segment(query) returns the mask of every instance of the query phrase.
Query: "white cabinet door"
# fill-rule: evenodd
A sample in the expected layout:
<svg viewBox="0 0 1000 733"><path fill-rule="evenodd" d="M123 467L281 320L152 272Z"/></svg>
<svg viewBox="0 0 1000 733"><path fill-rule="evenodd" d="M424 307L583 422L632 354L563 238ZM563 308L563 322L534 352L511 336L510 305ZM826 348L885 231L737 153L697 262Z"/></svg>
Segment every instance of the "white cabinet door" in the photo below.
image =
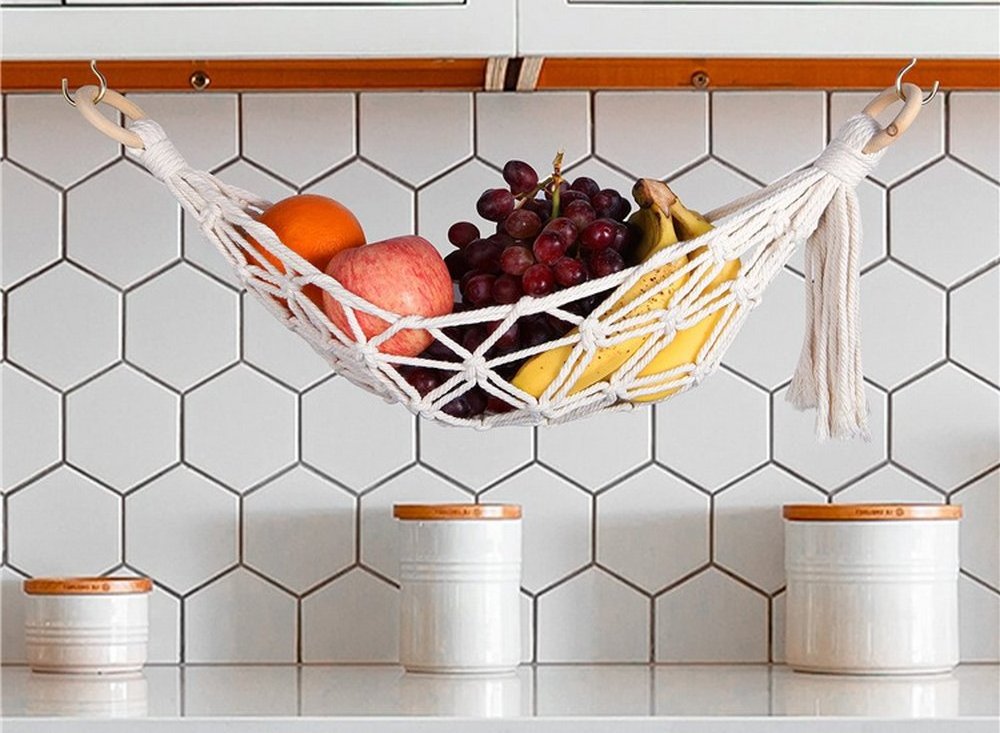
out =
<svg viewBox="0 0 1000 733"><path fill-rule="evenodd" d="M643 56L666 57L710 56L881 57L995 57L1000 51L1000 5L994 0L781 0L776 2L692 0L519 0L518 51L523 56Z"/></svg>
<svg viewBox="0 0 1000 733"><path fill-rule="evenodd" d="M515 0L180 0L3 0L0 4L1 51L5 59L119 58L138 59L162 58L205 59L225 57L252 58L347 57L351 58L482 57L515 55Z"/></svg>

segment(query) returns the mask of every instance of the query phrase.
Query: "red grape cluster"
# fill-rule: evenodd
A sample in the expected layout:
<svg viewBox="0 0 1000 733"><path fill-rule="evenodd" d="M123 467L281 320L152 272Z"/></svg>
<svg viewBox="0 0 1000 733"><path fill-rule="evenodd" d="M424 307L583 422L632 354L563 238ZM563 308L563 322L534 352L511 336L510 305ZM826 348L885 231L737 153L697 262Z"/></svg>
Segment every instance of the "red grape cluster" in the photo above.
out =
<svg viewBox="0 0 1000 733"><path fill-rule="evenodd" d="M495 231L485 237L477 224L459 220L448 229L448 240L458 249L444 257L452 278L458 285L461 298L454 311L514 303L524 295L539 297L623 270L635 238L626 223L632 204L615 189L602 189L592 178L581 176L569 183L562 178L558 157L553 174L541 182L533 166L518 160L507 161L502 171L507 187L485 190L476 202L479 216L495 225ZM490 358L528 348L562 337L573 325L545 313L522 317L500 336L486 356ZM456 417L473 417L486 412L510 411L510 405L476 387L447 403L442 410ZM448 329L448 336L473 352L501 323L488 324L474 324ZM404 376L422 394L427 394L454 373L441 370L410 368ZM562 306L567 310L586 317L603 299L603 292ZM460 358L448 347L436 341L421 355L430 359L456 361ZM509 380L524 361L520 360L503 365L496 371Z"/></svg>

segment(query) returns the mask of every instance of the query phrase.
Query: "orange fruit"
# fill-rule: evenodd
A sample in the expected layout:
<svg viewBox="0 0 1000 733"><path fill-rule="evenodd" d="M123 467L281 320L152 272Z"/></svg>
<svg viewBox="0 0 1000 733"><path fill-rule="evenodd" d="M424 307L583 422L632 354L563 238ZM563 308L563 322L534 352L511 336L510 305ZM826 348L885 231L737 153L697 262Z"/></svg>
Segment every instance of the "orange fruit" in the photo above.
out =
<svg viewBox="0 0 1000 733"><path fill-rule="evenodd" d="M340 203L330 198L314 194L300 194L279 201L262 213L258 218L276 234L283 244L301 256L322 273L333 255L345 249L365 245L365 235L359 222L352 212ZM271 263L281 272L286 271L278 258L262 247L256 240L248 236L247 240L263 259ZM318 287L310 285L302 289L318 306L322 307L322 292Z"/></svg>

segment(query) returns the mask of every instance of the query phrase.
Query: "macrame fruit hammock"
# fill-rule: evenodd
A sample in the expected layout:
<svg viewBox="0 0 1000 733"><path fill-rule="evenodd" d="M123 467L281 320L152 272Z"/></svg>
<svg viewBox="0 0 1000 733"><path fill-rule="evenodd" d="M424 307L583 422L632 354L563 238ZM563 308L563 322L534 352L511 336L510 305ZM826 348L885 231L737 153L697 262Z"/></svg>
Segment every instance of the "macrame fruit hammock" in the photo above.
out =
<svg viewBox="0 0 1000 733"><path fill-rule="evenodd" d="M788 397L799 408L815 408L818 438L867 436L867 407L861 367L858 315L860 220L855 188L919 113L923 97L919 86L896 82L844 125L820 156L810 165L701 218L683 208L660 183L641 180L635 193L646 214L674 220L648 222L650 227L676 223L689 237L653 245L653 252L636 266L540 297L523 296L517 302L431 317L394 314L366 301L283 245L273 231L256 219L271 203L188 166L161 129L129 100L106 88L82 86L74 96L78 109L95 127L136 150L137 157L171 192L232 267L242 284L282 323L300 335L345 378L428 419L479 428L560 423L602 411L626 409L679 394L701 383L716 367L752 309L801 242L805 242L806 330L801 354ZM565 336L500 356L488 356L495 343L519 319L543 313L575 325ZM406 329L426 330L446 353L440 358L384 354L379 346ZM441 408L475 387L501 408L470 418L452 415ZM489 323L492 334L471 351L448 335L449 327ZM313 285L332 297L346 316L348 328L339 328L302 288ZM415 367L436 369L449 376L423 395L403 375ZM566 305L600 293L609 293L590 315L579 316ZM368 339L358 323L362 313L384 320L389 327ZM98 100L113 106L132 121L125 130L96 110ZM898 100L904 107L884 130L874 118ZM513 379L503 366L528 359ZM265 259L248 239L271 255Z"/></svg>

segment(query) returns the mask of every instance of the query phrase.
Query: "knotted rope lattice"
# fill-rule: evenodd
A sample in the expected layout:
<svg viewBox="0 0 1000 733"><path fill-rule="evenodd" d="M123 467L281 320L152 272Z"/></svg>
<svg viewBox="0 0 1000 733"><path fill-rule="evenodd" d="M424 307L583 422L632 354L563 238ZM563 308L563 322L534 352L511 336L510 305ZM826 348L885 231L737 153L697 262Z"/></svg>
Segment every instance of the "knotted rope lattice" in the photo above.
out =
<svg viewBox="0 0 1000 733"><path fill-rule="evenodd" d="M271 203L189 167L153 120L137 119L130 126L146 146L137 157L171 191L237 273L239 280L285 325L303 337L345 378L423 416L447 423L485 428L501 425L559 423L601 411L634 407L630 399L669 391L673 395L695 386L715 369L746 318L800 242L806 241L806 332L801 356L788 396L796 406L817 408L817 434L822 438L867 435L867 408L861 370L858 307L860 219L855 188L883 155L861 152L880 127L863 113L848 120L821 156L811 165L741 199L706 214L716 228L702 236L667 247L638 266L542 297L522 297L518 302L429 318L391 314L354 294L283 245L271 230L253 218ZM559 346L573 347L559 374L538 399L516 388L496 371L499 367ZM549 313L577 327L564 337L502 356L487 357L492 346L520 317ZM639 375L676 333L721 310L721 316L693 361L659 374ZM569 394L598 349L638 337L646 336L642 346L605 381ZM451 360L381 354L378 346L403 329L425 329L453 353ZM515 409L471 419L452 417L440 408L476 385ZM422 396L405 380L397 367L409 365L438 369L452 374L441 386ZM689 260L663 281L620 309L614 305L641 277L684 256ZM301 289L314 284L335 298L346 314L350 332L339 330ZM488 338L472 352L450 337L445 329L464 324L498 324ZM599 293L608 293L600 305L585 319L564 309L571 302ZM667 307L633 316L634 309L663 289L677 287ZM368 313L391 324L383 333L366 340L356 313ZM736 278L713 284L726 262L738 257L743 263ZM248 236L282 263L280 267L260 256Z"/></svg>

